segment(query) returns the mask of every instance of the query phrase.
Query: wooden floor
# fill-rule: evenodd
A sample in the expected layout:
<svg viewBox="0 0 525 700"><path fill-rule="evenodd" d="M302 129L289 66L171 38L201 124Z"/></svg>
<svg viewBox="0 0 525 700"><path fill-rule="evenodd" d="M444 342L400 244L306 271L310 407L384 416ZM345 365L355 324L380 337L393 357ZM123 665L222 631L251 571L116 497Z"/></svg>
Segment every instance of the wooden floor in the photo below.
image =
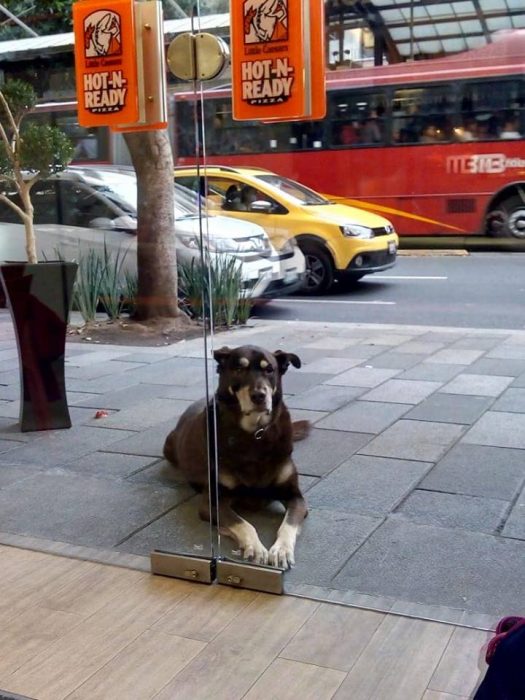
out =
<svg viewBox="0 0 525 700"><path fill-rule="evenodd" d="M39 700L148 700L199 700L289 700L329 700L453 700L470 697L485 669L480 652L489 635L485 632L285 596L277 596L178 581L131 570L0 546L0 689Z"/></svg>

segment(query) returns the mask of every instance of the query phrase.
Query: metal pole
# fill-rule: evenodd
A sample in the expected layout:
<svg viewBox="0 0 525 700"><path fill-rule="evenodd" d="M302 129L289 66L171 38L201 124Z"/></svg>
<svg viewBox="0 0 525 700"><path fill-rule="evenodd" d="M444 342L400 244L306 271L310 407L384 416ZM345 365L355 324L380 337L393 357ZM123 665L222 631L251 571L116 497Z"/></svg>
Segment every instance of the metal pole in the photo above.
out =
<svg viewBox="0 0 525 700"><path fill-rule="evenodd" d="M0 3L0 11L2 12L23 29L28 32L31 36L35 37L39 36L38 34L23 22L15 15L8 10Z"/></svg>

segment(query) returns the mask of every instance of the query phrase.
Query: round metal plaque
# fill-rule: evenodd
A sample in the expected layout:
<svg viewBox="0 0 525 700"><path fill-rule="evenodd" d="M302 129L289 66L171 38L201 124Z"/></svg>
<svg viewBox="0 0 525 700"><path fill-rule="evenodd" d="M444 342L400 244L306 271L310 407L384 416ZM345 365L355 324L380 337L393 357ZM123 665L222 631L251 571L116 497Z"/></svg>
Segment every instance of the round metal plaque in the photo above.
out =
<svg viewBox="0 0 525 700"><path fill-rule="evenodd" d="M209 80L218 76L227 65L229 58L229 50L227 45L221 38L208 33L201 33L195 34L185 33L178 36L170 43L167 53L167 63L170 70L175 76L183 80Z"/></svg>

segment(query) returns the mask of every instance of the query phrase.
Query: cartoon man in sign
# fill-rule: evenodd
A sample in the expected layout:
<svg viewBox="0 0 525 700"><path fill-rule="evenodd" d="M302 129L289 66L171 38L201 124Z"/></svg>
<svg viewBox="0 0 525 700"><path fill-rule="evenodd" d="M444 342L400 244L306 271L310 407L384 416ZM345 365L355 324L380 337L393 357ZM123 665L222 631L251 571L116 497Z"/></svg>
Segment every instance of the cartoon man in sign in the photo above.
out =
<svg viewBox="0 0 525 700"><path fill-rule="evenodd" d="M247 44L254 43L287 41L288 37L288 0L246 0L244 4L244 42Z"/></svg>
<svg viewBox="0 0 525 700"><path fill-rule="evenodd" d="M84 19L84 40L85 54L86 58L90 58L102 56L120 55L122 50L121 43L121 19L117 12L103 10L92 13Z"/></svg>

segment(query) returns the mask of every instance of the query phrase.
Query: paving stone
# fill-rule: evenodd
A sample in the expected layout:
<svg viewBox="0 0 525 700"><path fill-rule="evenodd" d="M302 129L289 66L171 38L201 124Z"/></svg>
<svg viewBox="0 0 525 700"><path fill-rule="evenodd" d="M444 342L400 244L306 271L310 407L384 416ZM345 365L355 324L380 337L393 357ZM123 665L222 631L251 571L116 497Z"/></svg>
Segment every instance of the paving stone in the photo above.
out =
<svg viewBox="0 0 525 700"><path fill-rule="evenodd" d="M325 357L324 357L313 360L303 365L303 370L309 373L330 374L337 374L347 370L359 364L360 358Z"/></svg>
<svg viewBox="0 0 525 700"><path fill-rule="evenodd" d="M332 587L356 590L375 595L391 596L404 600L433 605L446 605L454 608L494 615L521 615L525 606L525 589L523 585L523 543L482 533L410 523L398 516L392 516L377 529L353 556L332 582Z"/></svg>
<svg viewBox="0 0 525 700"><path fill-rule="evenodd" d="M365 387L374 387L400 373L401 370L391 369L386 369L367 367L355 367L334 377L330 380L326 380L324 383L330 385Z"/></svg>
<svg viewBox="0 0 525 700"><path fill-rule="evenodd" d="M326 508L349 512L380 516L387 514L415 487L432 466L430 463L355 455L345 462L314 486L309 493L308 501L314 508Z"/></svg>
<svg viewBox="0 0 525 700"><path fill-rule="evenodd" d="M116 428L135 431L141 431L157 425L157 424L171 419L175 425L177 420L192 402L173 399L154 398L138 403L111 415L104 419L104 426L108 428Z"/></svg>
<svg viewBox="0 0 525 700"><path fill-rule="evenodd" d="M305 344L305 347L311 349L327 350L336 349L345 349L351 344L351 340L344 338L339 338L333 337L327 334L326 336L317 339L309 343Z"/></svg>
<svg viewBox="0 0 525 700"><path fill-rule="evenodd" d="M511 341L500 344L486 354L488 358L497 358L507 360L525 360L525 346L515 344Z"/></svg>
<svg viewBox="0 0 525 700"><path fill-rule="evenodd" d="M420 363L409 369L398 376L399 379L403 379L446 382L448 381L464 370L464 366L460 365L453 365L433 363L428 364Z"/></svg>
<svg viewBox="0 0 525 700"><path fill-rule="evenodd" d="M147 352L143 351L141 352L137 351L136 352L126 353L121 357L122 361L143 364L152 364L170 359L174 356L170 353Z"/></svg>
<svg viewBox="0 0 525 700"><path fill-rule="evenodd" d="M41 468L35 465L21 465L5 463L3 459L0 468L0 490L17 482L26 479L35 473L41 471Z"/></svg>
<svg viewBox="0 0 525 700"><path fill-rule="evenodd" d="M144 384L140 384L101 394L88 394L84 393L81 398L76 401L76 405L85 406L90 406L94 408L111 409L119 410L142 404L148 399L165 397L174 391L172 386L163 386L159 384Z"/></svg>
<svg viewBox="0 0 525 700"><path fill-rule="evenodd" d="M511 387L504 392L500 397L492 406L492 411L503 411L521 413L525 413L525 389Z"/></svg>
<svg viewBox="0 0 525 700"><path fill-rule="evenodd" d="M403 404L417 404L442 386L442 382L436 382L417 380L395 379L391 379L362 396L362 401L374 401L391 402Z"/></svg>
<svg viewBox="0 0 525 700"><path fill-rule="evenodd" d="M510 376L517 377L521 375L525 372L525 360L510 359L500 360L502 359L482 358L463 370L465 374L472 373L482 375Z"/></svg>
<svg viewBox="0 0 525 700"><path fill-rule="evenodd" d="M344 349L344 357L355 358L360 358L362 361L373 358L376 356L391 350L391 345L386 345L368 344L362 343L364 344L351 345Z"/></svg>
<svg viewBox="0 0 525 700"><path fill-rule="evenodd" d="M488 337L484 335L468 335L454 342L450 347L455 348L480 350L485 351L492 349L501 343L501 336L493 337Z"/></svg>
<svg viewBox="0 0 525 700"><path fill-rule="evenodd" d="M290 413L292 421L307 420L313 425L318 423L320 419L321 419L328 415L328 412L315 411L311 410L290 408Z"/></svg>
<svg viewBox="0 0 525 700"><path fill-rule="evenodd" d="M322 476L331 471L354 454L370 440L371 436L366 434L345 432L340 434L333 431L321 430L316 427L312 430L310 435L307 439L294 444L293 458L298 470L302 474L314 476Z"/></svg>
<svg viewBox="0 0 525 700"><path fill-rule="evenodd" d="M333 411L349 403L366 391L364 387L344 387L325 385L324 384L312 388L298 394L286 397L286 403L289 408L300 408L309 409L314 408L320 411Z"/></svg>
<svg viewBox="0 0 525 700"><path fill-rule="evenodd" d="M443 386L440 391L446 393L497 397L513 382L513 378L506 376L488 376L476 374L468 374L462 373Z"/></svg>
<svg viewBox="0 0 525 700"><path fill-rule="evenodd" d="M283 391L287 394L299 394L311 388L316 385L320 384L326 380L327 375L319 373L309 373L302 370L297 371L289 370L288 371L282 380Z"/></svg>
<svg viewBox="0 0 525 700"><path fill-rule="evenodd" d="M94 360L89 364L79 367L68 365L65 366L65 371L66 383L71 379L80 379L84 380L97 379L128 371L136 371L138 366L134 363L126 363L119 360L115 360L104 362L100 362Z"/></svg>
<svg viewBox="0 0 525 700"><path fill-rule="evenodd" d="M525 449L525 415L516 413L490 411L485 413L463 437L463 441L466 443Z"/></svg>
<svg viewBox="0 0 525 700"><path fill-rule="evenodd" d="M458 395L454 394L446 394L438 392L431 396L407 413L405 417L408 419L462 424L469 425L476 421L484 411L488 409L493 402L493 398L487 397Z"/></svg>
<svg viewBox="0 0 525 700"><path fill-rule="evenodd" d="M525 373L515 379L512 383L512 387L517 388L525 388Z"/></svg>
<svg viewBox="0 0 525 700"><path fill-rule="evenodd" d="M168 385L186 386L201 383L204 387L205 377L204 361L198 358L175 357L165 361L162 361L140 367L136 367L135 371L141 383ZM215 374L216 370L216 364L213 360L209 360L209 372ZM133 362L128 364L133 367Z"/></svg>
<svg viewBox="0 0 525 700"><path fill-rule="evenodd" d="M86 477L57 468L40 473L21 482L17 482L0 491L0 530L87 546L112 546L140 527L147 524L189 496L191 488L183 486L174 489L107 480L94 477Z"/></svg>
<svg viewBox="0 0 525 700"><path fill-rule="evenodd" d="M415 490L401 505L398 512L408 520L415 523L470 530L495 534L498 527L503 521L509 506L509 502L497 499L420 490Z"/></svg>
<svg viewBox="0 0 525 700"><path fill-rule="evenodd" d="M452 348L444 348L436 352L431 356L427 358L424 362L429 363L445 363L467 365L472 363L484 354L484 350L474 350L457 348L457 347Z"/></svg>
<svg viewBox="0 0 525 700"><path fill-rule="evenodd" d="M369 360L369 364L376 368L405 369L409 368L420 362L425 358L425 354L415 354L403 353L396 351L389 351L389 352L378 355Z"/></svg>
<svg viewBox="0 0 525 700"><path fill-rule="evenodd" d="M104 451L143 456L162 457L162 451L165 440L170 431L175 427L176 421L172 420L168 420L152 427L141 432L130 433L109 445L104 447ZM122 434L126 431L117 431Z"/></svg>
<svg viewBox="0 0 525 700"><path fill-rule="evenodd" d="M525 477L525 453L518 449L505 449L459 442L433 468L420 484L423 489L506 500L512 500L520 487Z"/></svg>
<svg viewBox="0 0 525 700"><path fill-rule="evenodd" d="M389 403L371 402L363 400L357 400L346 406L339 409L317 423L316 427L323 429L352 432L377 434L381 432L387 427L392 424L410 409L410 405Z"/></svg>
<svg viewBox="0 0 525 700"><path fill-rule="evenodd" d="M100 347L95 351L86 349L86 351L82 353L78 352L73 355L68 353L65 363L66 368L73 367L82 367L91 366L94 364L107 364L109 361L117 359L122 359L124 355L128 354L128 349L125 347L118 349L105 349L104 347Z"/></svg>
<svg viewBox="0 0 525 700"><path fill-rule="evenodd" d="M509 515L506 523L502 531L502 536L524 540L525 540L525 488L523 488Z"/></svg>
<svg viewBox="0 0 525 700"><path fill-rule="evenodd" d="M206 391L204 382L203 384L198 383L198 384L186 386L169 386L163 388L163 393L165 389L164 398L172 398L190 401L195 401L205 397ZM209 392L211 396L214 392L214 387L210 387Z"/></svg>
<svg viewBox="0 0 525 700"><path fill-rule="evenodd" d="M14 400L18 400L20 397L20 390L19 379L15 383L7 385L0 384L0 399L8 401Z"/></svg>
<svg viewBox="0 0 525 700"><path fill-rule="evenodd" d="M437 461L459 438L464 430L464 426L432 422L400 420L358 451L363 454L431 462Z"/></svg>
<svg viewBox="0 0 525 700"><path fill-rule="evenodd" d="M351 555L362 544L381 521L380 519L336 510L309 508L309 512L297 541L295 556L296 566L286 574L285 584L314 584L320 586L327 586ZM262 542L268 547L275 541L277 530L284 516L284 509L270 506L262 511L252 512L241 510L241 514L256 527ZM224 542L228 549L224 551L227 556L234 556L230 539L225 538Z"/></svg>
<svg viewBox="0 0 525 700"><path fill-rule="evenodd" d="M133 474L138 470L145 468L153 462L153 458L100 451L96 451L78 459L64 464L62 468L68 471L78 473L84 476L97 476L112 479L121 479ZM160 479L157 483L161 483Z"/></svg>
<svg viewBox="0 0 525 700"><path fill-rule="evenodd" d="M9 451L9 460L22 464L27 463L53 467L61 465L100 449L106 450L112 445L126 440L137 434L129 431L117 430L87 426L74 426L67 430L47 431L35 434L35 439L26 444L13 446L13 442Z"/></svg>
<svg viewBox="0 0 525 700"><path fill-rule="evenodd" d="M456 342L464 337L464 332L455 329L451 330L442 329L444 330L433 330L423 334L420 337L420 341L425 342L439 343L450 344Z"/></svg>
<svg viewBox="0 0 525 700"><path fill-rule="evenodd" d="M141 381L141 377L137 371L131 370L127 372L122 372L94 379L68 378L66 382L66 387L67 391L79 391L96 394L104 394L108 392L139 385Z"/></svg>
<svg viewBox="0 0 525 700"><path fill-rule="evenodd" d="M396 349L399 353L422 355L429 355L443 348L446 343L440 342L436 342L424 341L417 339L399 345Z"/></svg>
<svg viewBox="0 0 525 700"><path fill-rule="evenodd" d="M198 511L200 496L194 495L161 517L142 528L128 539L117 546L117 550L148 556L152 550L157 549L178 554L189 554L206 557L211 556L211 550L212 542L210 538L210 525L199 518Z"/></svg>

